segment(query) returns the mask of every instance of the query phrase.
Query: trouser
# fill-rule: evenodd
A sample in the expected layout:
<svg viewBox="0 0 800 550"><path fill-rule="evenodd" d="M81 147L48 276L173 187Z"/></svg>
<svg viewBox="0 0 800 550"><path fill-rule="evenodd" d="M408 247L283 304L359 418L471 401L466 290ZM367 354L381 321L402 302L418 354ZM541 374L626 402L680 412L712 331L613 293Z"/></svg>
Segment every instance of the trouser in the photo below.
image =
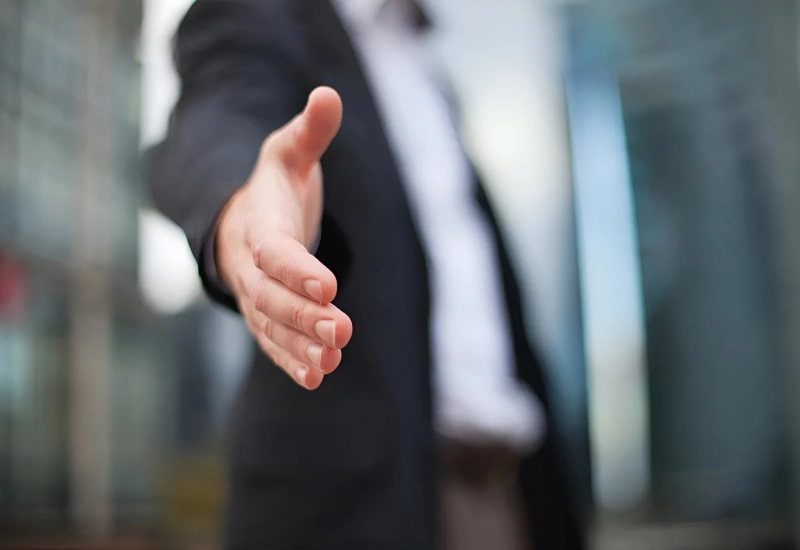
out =
<svg viewBox="0 0 800 550"><path fill-rule="evenodd" d="M443 464L441 482L442 530L444 550L533 550L530 528L524 519L523 504L516 483L519 459L511 450L501 446L474 446L448 440L441 442Z"/></svg>

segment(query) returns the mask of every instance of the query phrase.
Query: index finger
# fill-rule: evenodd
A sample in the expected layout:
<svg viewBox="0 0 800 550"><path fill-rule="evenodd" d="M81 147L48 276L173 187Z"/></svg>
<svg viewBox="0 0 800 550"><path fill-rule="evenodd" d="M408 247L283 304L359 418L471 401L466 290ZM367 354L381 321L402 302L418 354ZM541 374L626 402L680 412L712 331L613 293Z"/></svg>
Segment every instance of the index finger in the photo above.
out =
<svg viewBox="0 0 800 550"><path fill-rule="evenodd" d="M316 258L306 250L303 245L289 237L278 237L267 240L261 241L254 247L253 255L256 267L294 291L320 304L329 304L334 298L337 291L337 281L333 273Z"/></svg>

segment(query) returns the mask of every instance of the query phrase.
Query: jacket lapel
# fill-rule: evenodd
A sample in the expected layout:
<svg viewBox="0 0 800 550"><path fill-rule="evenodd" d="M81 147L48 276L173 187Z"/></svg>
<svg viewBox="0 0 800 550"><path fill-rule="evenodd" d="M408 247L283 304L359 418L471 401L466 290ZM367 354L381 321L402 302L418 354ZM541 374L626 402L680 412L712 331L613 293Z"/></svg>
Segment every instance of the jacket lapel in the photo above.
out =
<svg viewBox="0 0 800 550"><path fill-rule="evenodd" d="M414 303L416 307L399 306L397 315L402 316L416 312L417 318L406 318L404 324L416 330L417 341L423 343L418 360L410 364L379 360L375 366L382 369L404 443L398 447L400 472L408 504L421 533L431 533L434 527L429 523L435 516L433 437L432 428L428 330L429 318L428 282L425 255L413 222L408 201L395 157L389 144L371 89L349 37L336 13L328 0L294 0L297 4L312 47L314 84L330 85L339 92L344 102L345 116L340 134L349 149L339 151L348 161L363 163L357 180L342 183L363 186L360 192L367 198L362 207L381 214L364 229L373 234L360 237L388 244L381 246L381 254L393 255L393 246L406 248L406 252L398 252L399 256L411 260L402 266L405 288L413 289L403 300ZM331 193L327 204L338 211L358 215L353 204L334 203L342 198ZM429 480L422 487L418 480ZM426 547L421 542L414 547Z"/></svg>

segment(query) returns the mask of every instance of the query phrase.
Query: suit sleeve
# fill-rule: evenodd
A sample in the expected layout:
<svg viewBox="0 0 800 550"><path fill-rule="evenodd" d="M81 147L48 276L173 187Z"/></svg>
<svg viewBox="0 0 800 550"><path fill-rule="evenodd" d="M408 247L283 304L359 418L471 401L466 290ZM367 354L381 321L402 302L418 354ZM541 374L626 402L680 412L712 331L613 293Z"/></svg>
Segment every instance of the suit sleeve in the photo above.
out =
<svg viewBox="0 0 800 550"><path fill-rule="evenodd" d="M253 169L261 143L267 135L284 124L303 108L310 86L303 86L298 63L291 50L298 37L292 35L291 19L277 11L246 0L197 0L178 28L175 45L175 64L181 83L181 95L171 118L167 138L148 155L148 175L152 195L157 207L183 229L196 259L205 288L211 297L232 308L236 307L233 298L209 271L207 254L215 247L206 240L213 237L218 214L230 196L247 180Z"/></svg>

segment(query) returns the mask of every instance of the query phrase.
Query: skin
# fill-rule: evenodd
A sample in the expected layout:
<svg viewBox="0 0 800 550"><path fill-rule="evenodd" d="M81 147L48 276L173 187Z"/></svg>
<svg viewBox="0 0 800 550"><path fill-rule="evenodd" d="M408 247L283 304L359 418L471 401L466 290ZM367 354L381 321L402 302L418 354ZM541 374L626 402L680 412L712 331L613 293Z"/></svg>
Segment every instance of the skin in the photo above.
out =
<svg viewBox="0 0 800 550"><path fill-rule="evenodd" d="M350 340L353 328L350 318L331 303L337 293L337 281L332 272L307 251L318 234L323 209L323 181L320 159L339 130L343 113L341 99L333 89L321 87L313 91L304 110L287 124L269 135L263 142L256 165L248 180L229 201L221 214L216 243L216 257L220 275L232 290L247 326L264 352L299 385L309 390L317 390L325 377L334 371L341 362L342 350Z"/></svg>

